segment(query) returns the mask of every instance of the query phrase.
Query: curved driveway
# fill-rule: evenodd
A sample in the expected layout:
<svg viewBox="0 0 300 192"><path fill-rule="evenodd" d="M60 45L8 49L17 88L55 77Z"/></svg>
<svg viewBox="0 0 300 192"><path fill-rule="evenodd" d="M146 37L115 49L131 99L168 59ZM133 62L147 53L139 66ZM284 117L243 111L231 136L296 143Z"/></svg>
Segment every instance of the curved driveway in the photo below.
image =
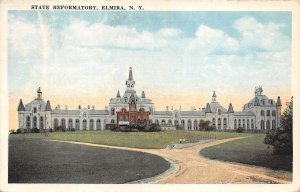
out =
<svg viewBox="0 0 300 192"><path fill-rule="evenodd" d="M241 136L236 138L232 138L214 141L209 143L201 144L186 148L180 149L143 149L123 147L110 146L95 144L66 141L59 141L64 142L94 146L105 147L150 153L158 155L170 160L177 165L178 168L168 172L168 175L164 174L164 177L159 176L151 179L145 180L145 183L188 184L219 184L228 183L232 184L241 183L247 184L258 183L279 183L283 184L292 182L292 173L284 171L276 171L266 168L253 166L207 159L199 155L200 150L207 147L220 144L238 139L241 139Z"/></svg>

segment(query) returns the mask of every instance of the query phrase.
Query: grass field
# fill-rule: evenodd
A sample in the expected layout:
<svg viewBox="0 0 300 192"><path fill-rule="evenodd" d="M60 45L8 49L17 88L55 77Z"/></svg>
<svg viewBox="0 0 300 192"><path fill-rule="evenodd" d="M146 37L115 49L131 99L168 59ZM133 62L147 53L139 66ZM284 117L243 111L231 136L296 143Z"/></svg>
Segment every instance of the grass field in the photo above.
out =
<svg viewBox="0 0 300 192"><path fill-rule="evenodd" d="M170 163L161 157L155 155L144 153L129 151L88 146L46 141L38 139L34 139L17 137L9 137L9 158L8 183L75 183L96 184L104 183L108 184L112 183L124 183L151 177L159 174L165 171L170 167Z"/></svg>
<svg viewBox="0 0 300 192"><path fill-rule="evenodd" d="M240 163L260 166L267 167L273 169L279 169L283 170L292 171L292 156L283 156L273 155L272 146L267 145L263 143L265 135L255 135L255 136L226 143L206 148L200 151L200 154L211 159L215 159Z"/></svg>
<svg viewBox="0 0 300 192"><path fill-rule="evenodd" d="M9 137L18 137L32 139L50 139L70 141L76 141L108 145L128 147L143 148L164 148L171 144L179 143L179 139L185 139L189 142L198 141L202 139L222 139L234 137L245 136L250 135L245 133L225 132L211 132L189 131L176 131L154 132L122 132L100 131L79 131L77 132L54 132L47 135L39 133L31 134L14 134Z"/></svg>

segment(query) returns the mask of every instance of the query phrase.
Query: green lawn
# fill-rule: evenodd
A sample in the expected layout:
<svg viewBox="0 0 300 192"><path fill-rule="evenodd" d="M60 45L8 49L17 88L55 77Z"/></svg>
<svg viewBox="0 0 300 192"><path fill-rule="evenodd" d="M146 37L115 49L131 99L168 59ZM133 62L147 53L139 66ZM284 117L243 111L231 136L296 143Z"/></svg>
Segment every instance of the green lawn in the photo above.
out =
<svg viewBox="0 0 300 192"><path fill-rule="evenodd" d="M78 131L76 132L57 132L49 133L47 137L45 134L37 133L33 134L14 134L9 137L23 137L29 139L50 139L70 141L77 141L84 142L117 146L131 147L142 148L164 148L168 145L172 144L179 143L179 139L185 138L188 141L197 141L203 139L221 139L234 137L245 136L250 135L245 133L213 132L187 131L176 131L154 132L122 132L100 131Z"/></svg>
<svg viewBox="0 0 300 192"><path fill-rule="evenodd" d="M241 163L260 166L267 167L273 169L280 169L290 171L292 171L292 156L285 156L273 155L272 146L267 145L263 143L265 134L255 135L255 136L230 142L210 147L204 149L200 151L200 154L211 159L216 159L221 160Z"/></svg>

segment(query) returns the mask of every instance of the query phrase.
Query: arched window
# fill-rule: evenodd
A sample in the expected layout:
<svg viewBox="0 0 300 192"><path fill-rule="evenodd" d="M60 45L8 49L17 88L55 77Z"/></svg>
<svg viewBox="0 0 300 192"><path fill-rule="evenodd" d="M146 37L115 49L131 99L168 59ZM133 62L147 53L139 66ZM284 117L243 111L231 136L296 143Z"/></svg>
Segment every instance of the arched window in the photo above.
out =
<svg viewBox="0 0 300 192"><path fill-rule="evenodd" d="M235 118L234 123L234 127L236 130L237 126L237 120Z"/></svg>
<svg viewBox="0 0 300 192"><path fill-rule="evenodd" d="M238 119L238 127L241 127L241 119Z"/></svg>
<svg viewBox="0 0 300 192"><path fill-rule="evenodd" d="M221 109L218 109L218 115L221 115L222 113Z"/></svg>
<svg viewBox="0 0 300 192"><path fill-rule="evenodd" d="M264 130L265 129L264 120L261 120L261 129Z"/></svg>
<svg viewBox="0 0 300 192"><path fill-rule="evenodd" d="M99 119L97 119L96 124L96 128L97 130L101 130L101 120Z"/></svg>
<svg viewBox="0 0 300 192"><path fill-rule="evenodd" d="M33 118L33 128L37 128L37 117L35 115Z"/></svg>
<svg viewBox="0 0 300 192"><path fill-rule="evenodd" d="M39 124L41 125L39 125L40 129L43 129L44 127L44 120L42 116L41 115L40 120Z"/></svg>
<svg viewBox="0 0 300 192"><path fill-rule="evenodd" d="M265 114L264 110L261 110L261 116L264 116Z"/></svg>
<svg viewBox="0 0 300 192"><path fill-rule="evenodd" d="M58 119L56 117L54 120L53 126L54 124L54 129L58 128Z"/></svg>
<svg viewBox="0 0 300 192"><path fill-rule="evenodd" d="M62 128L66 128L66 123L64 117L61 121Z"/></svg>
<svg viewBox="0 0 300 192"><path fill-rule="evenodd" d="M175 126L178 126L179 125L178 120L175 120L174 123Z"/></svg>
<svg viewBox="0 0 300 192"><path fill-rule="evenodd" d="M221 129L221 118L218 118L218 129Z"/></svg>
<svg viewBox="0 0 300 192"><path fill-rule="evenodd" d="M80 129L80 123L79 119L76 119L75 122L75 129L78 130Z"/></svg>
<svg viewBox="0 0 300 192"><path fill-rule="evenodd" d="M146 110L144 108L140 108L139 111L140 112L144 112Z"/></svg>
<svg viewBox="0 0 300 192"><path fill-rule="evenodd" d="M267 114L265 115L270 116L270 110L267 110Z"/></svg>
<svg viewBox="0 0 300 192"><path fill-rule="evenodd" d="M185 128L185 123L184 118L182 121L181 119L181 124L182 128L186 129Z"/></svg>
<svg viewBox="0 0 300 192"><path fill-rule="evenodd" d="M275 117L276 117L276 111L274 109L272 112L272 116Z"/></svg>
<svg viewBox="0 0 300 192"><path fill-rule="evenodd" d="M114 119L111 119L111 124L114 124L115 123Z"/></svg>
<svg viewBox="0 0 300 192"><path fill-rule="evenodd" d="M272 129L275 129L276 128L276 124L275 120L272 120Z"/></svg>
<svg viewBox="0 0 300 192"><path fill-rule="evenodd" d="M33 113L37 113L37 108L35 107L34 106Z"/></svg>
<svg viewBox="0 0 300 192"><path fill-rule="evenodd" d="M90 119L89 130L93 130L94 128L94 120L92 119Z"/></svg>
<svg viewBox="0 0 300 192"><path fill-rule="evenodd" d="M165 120L162 120L161 123L163 125L165 125Z"/></svg>
<svg viewBox="0 0 300 192"><path fill-rule="evenodd" d="M187 125L188 130L191 130L192 126L191 124L191 120L188 120Z"/></svg>
<svg viewBox="0 0 300 192"><path fill-rule="evenodd" d="M215 126L215 118L213 118L212 121L212 125Z"/></svg>
<svg viewBox="0 0 300 192"><path fill-rule="evenodd" d="M197 130L198 128L198 121L196 120L194 120L194 130Z"/></svg>
<svg viewBox="0 0 300 192"><path fill-rule="evenodd" d="M85 118L82 123L83 130L86 130L87 128L87 122Z"/></svg>
<svg viewBox="0 0 300 192"><path fill-rule="evenodd" d="M252 118L251 121L251 129L254 129L254 123Z"/></svg>
<svg viewBox="0 0 300 192"><path fill-rule="evenodd" d="M266 127L268 131L270 128L270 120L267 120L266 123Z"/></svg>
<svg viewBox="0 0 300 192"><path fill-rule="evenodd" d="M245 128L245 119L243 119L243 128Z"/></svg>
<svg viewBox="0 0 300 192"><path fill-rule="evenodd" d="M227 119L225 117L223 120L223 129L226 129L227 127Z"/></svg>
<svg viewBox="0 0 300 192"><path fill-rule="evenodd" d="M74 120L70 119L68 121L68 128L71 129L73 128L73 121Z"/></svg>
<svg viewBox="0 0 300 192"><path fill-rule="evenodd" d="M26 119L26 128L29 129L31 125L30 116L27 116Z"/></svg>
<svg viewBox="0 0 300 192"><path fill-rule="evenodd" d="M169 126L170 125L172 125L172 120L170 118L168 121Z"/></svg>

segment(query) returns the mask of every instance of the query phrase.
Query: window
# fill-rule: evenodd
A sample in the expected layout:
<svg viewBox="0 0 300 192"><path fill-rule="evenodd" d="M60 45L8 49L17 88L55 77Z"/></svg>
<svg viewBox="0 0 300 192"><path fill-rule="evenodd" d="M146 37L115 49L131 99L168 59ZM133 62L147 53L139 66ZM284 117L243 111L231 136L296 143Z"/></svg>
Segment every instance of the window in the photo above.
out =
<svg viewBox="0 0 300 192"><path fill-rule="evenodd" d="M245 128L245 119L243 119L243 128Z"/></svg>
<svg viewBox="0 0 300 192"><path fill-rule="evenodd" d="M34 106L33 113L37 113L37 108L35 107Z"/></svg>
<svg viewBox="0 0 300 192"><path fill-rule="evenodd" d="M265 114L264 110L261 110L261 116L264 116Z"/></svg>
<svg viewBox="0 0 300 192"><path fill-rule="evenodd" d="M266 123L266 127L269 131L270 127L270 120L267 120Z"/></svg>
<svg viewBox="0 0 300 192"><path fill-rule="evenodd" d="M218 129L221 129L221 120L222 119L218 118Z"/></svg>
<svg viewBox="0 0 300 192"><path fill-rule="evenodd" d="M78 130L80 129L80 123L79 119L76 119L75 124L75 129Z"/></svg>
<svg viewBox="0 0 300 192"><path fill-rule="evenodd" d="M69 129L73 128L73 123L72 119L69 119L68 122L68 127Z"/></svg>
<svg viewBox="0 0 300 192"><path fill-rule="evenodd" d="M168 121L169 126L170 125L172 125L172 120L170 118Z"/></svg>
<svg viewBox="0 0 300 192"><path fill-rule="evenodd" d="M221 109L218 109L218 115L221 115L222 112Z"/></svg>
<svg viewBox="0 0 300 192"><path fill-rule="evenodd" d="M247 129L251 128L249 126L249 119L247 119Z"/></svg>
<svg viewBox="0 0 300 192"><path fill-rule="evenodd" d="M101 120L99 119L97 119L96 125L96 129L99 130L101 129Z"/></svg>
<svg viewBox="0 0 300 192"><path fill-rule="evenodd" d="M212 125L215 126L215 118L213 118L212 121Z"/></svg>
<svg viewBox="0 0 300 192"><path fill-rule="evenodd" d="M66 128L66 123L65 119L62 119L61 122L62 128Z"/></svg>
<svg viewBox="0 0 300 192"><path fill-rule="evenodd" d="M111 108L111 115L115 115L115 108Z"/></svg>
<svg viewBox="0 0 300 192"><path fill-rule="evenodd" d="M111 124L114 124L115 123L114 119L111 119Z"/></svg>
<svg viewBox="0 0 300 192"><path fill-rule="evenodd" d="M227 127L227 119L225 117L223 120L223 128L226 129Z"/></svg>
<svg viewBox="0 0 300 192"><path fill-rule="evenodd" d="M192 126L191 125L191 120L188 120L188 124L187 127L188 125L188 130L191 130Z"/></svg>
<svg viewBox="0 0 300 192"><path fill-rule="evenodd" d="M267 110L267 114L265 115L270 116L270 110Z"/></svg>
<svg viewBox="0 0 300 192"><path fill-rule="evenodd" d="M178 120L175 120L174 123L175 126L178 126L179 122L178 124Z"/></svg>
<svg viewBox="0 0 300 192"><path fill-rule="evenodd" d="M272 116L275 117L276 117L276 113L274 109L272 112Z"/></svg>
<svg viewBox="0 0 300 192"><path fill-rule="evenodd" d="M92 119L90 119L89 130L93 130L94 128L94 120Z"/></svg>
<svg viewBox="0 0 300 192"><path fill-rule="evenodd" d="M163 125L165 125L165 120L162 120L161 123Z"/></svg>
<svg viewBox="0 0 300 192"><path fill-rule="evenodd" d="M236 130L237 126L237 120L235 118L234 123L234 127Z"/></svg>
<svg viewBox="0 0 300 192"><path fill-rule="evenodd" d="M58 128L58 119L55 118L54 121L53 125L54 123L54 129Z"/></svg>
<svg viewBox="0 0 300 192"><path fill-rule="evenodd" d="M275 120L272 120L272 129L275 129L276 128L276 124Z"/></svg>
<svg viewBox="0 0 300 192"><path fill-rule="evenodd" d="M261 129L264 130L265 129L264 120L261 120Z"/></svg>
<svg viewBox="0 0 300 192"><path fill-rule="evenodd" d="M85 118L82 123L83 130L86 130L87 128L87 122Z"/></svg>
<svg viewBox="0 0 300 192"><path fill-rule="evenodd" d="M26 119L26 128L29 129L31 125L30 116L27 116Z"/></svg>
<svg viewBox="0 0 300 192"><path fill-rule="evenodd" d="M33 118L33 128L37 128L37 117L35 115Z"/></svg>
<svg viewBox="0 0 300 192"><path fill-rule="evenodd" d="M251 129L255 128L254 127L253 119L251 119Z"/></svg>
<svg viewBox="0 0 300 192"><path fill-rule="evenodd" d="M40 123L39 121L40 127L39 125L40 129L42 129L44 128L44 123L42 115L40 118Z"/></svg>
<svg viewBox="0 0 300 192"><path fill-rule="evenodd" d="M198 121L196 120L194 120L194 130L197 130L198 128Z"/></svg>
<svg viewBox="0 0 300 192"><path fill-rule="evenodd" d="M241 127L241 119L239 119L238 122L238 127Z"/></svg>

